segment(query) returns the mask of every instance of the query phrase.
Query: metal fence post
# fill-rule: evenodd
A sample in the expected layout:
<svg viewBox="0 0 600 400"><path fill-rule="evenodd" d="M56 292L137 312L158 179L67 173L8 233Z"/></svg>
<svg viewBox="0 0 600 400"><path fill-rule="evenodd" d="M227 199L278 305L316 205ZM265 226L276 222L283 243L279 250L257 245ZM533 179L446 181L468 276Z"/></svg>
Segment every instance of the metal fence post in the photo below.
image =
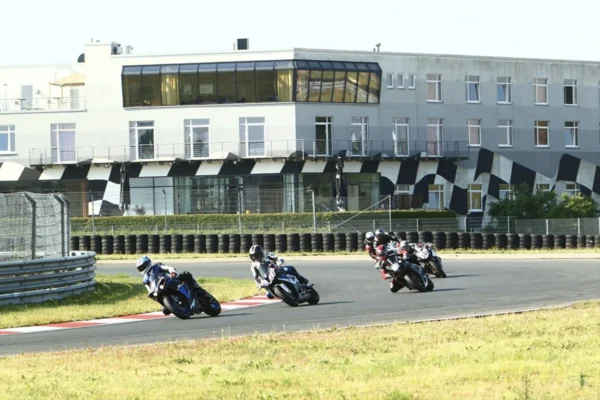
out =
<svg viewBox="0 0 600 400"><path fill-rule="evenodd" d="M70 242L70 235L66 237L67 233L67 223L68 217L66 213L66 197L62 196L58 194L54 194L54 198L57 200L60 205L61 213L60 217L61 221L61 253L62 257L66 257L69 251L68 249Z"/></svg>
<svg viewBox="0 0 600 400"><path fill-rule="evenodd" d="M36 227L37 213L37 205L34 199L30 195L29 193L24 193L24 195L29 202L32 208L32 212L31 217L32 215L31 228L31 258L32 260L36 259L36 241L37 231Z"/></svg>
<svg viewBox="0 0 600 400"><path fill-rule="evenodd" d="M507 217L507 233L511 234L510 233L510 217Z"/></svg>
<svg viewBox="0 0 600 400"><path fill-rule="evenodd" d="M418 233L419 229L419 220L417 217L416 222L416 230Z"/></svg>
<svg viewBox="0 0 600 400"><path fill-rule="evenodd" d="M577 218L577 225L578 235L581 235L581 229L580 218Z"/></svg>
<svg viewBox="0 0 600 400"><path fill-rule="evenodd" d="M388 197L388 201L389 205L388 206L389 224L389 231L392 232L392 198L390 194Z"/></svg>
<svg viewBox="0 0 600 400"><path fill-rule="evenodd" d="M547 219L545 220L546 226L546 235L549 235L549 220Z"/></svg>
<svg viewBox="0 0 600 400"><path fill-rule="evenodd" d="M313 229L314 233L317 233L316 213L315 196L314 190L311 190L312 200L312 204L313 222Z"/></svg>
<svg viewBox="0 0 600 400"><path fill-rule="evenodd" d="M92 224L93 234L96 235L95 220L94 200L94 198L93 193L92 195L90 191L91 206L92 210L91 217L92 215Z"/></svg>
<svg viewBox="0 0 600 400"><path fill-rule="evenodd" d="M242 234L242 226L241 213L242 212L238 213L238 228L239 234ZM198 232L199 230L199 225L198 227Z"/></svg>

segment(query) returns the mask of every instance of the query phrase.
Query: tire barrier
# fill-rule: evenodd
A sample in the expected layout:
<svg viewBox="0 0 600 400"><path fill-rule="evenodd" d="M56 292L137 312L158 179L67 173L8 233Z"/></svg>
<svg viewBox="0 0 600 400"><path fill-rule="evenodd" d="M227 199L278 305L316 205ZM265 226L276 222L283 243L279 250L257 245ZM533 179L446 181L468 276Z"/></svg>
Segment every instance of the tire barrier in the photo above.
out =
<svg viewBox="0 0 600 400"><path fill-rule="evenodd" d="M290 233L292 234L283 235L287 237L286 238L287 251L290 252L299 252L300 250L300 235L296 233Z"/></svg>
<svg viewBox="0 0 600 400"><path fill-rule="evenodd" d="M495 248L500 249L507 249L508 245L508 239L507 234L501 233L496 233L495 235L494 233Z"/></svg>
<svg viewBox="0 0 600 400"><path fill-rule="evenodd" d="M227 254L246 253L253 244L261 244L266 251L281 253L310 252L364 252L362 232L342 233L230 234L162 234L74 236L70 238L71 251L93 251L98 254L151 254L190 253ZM416 236L421 240L432 242L437 250L471 249L528 250L572 249L600 247L600 235L558 235L502 233L456 232L440 232L422 231L406 233L408 238Z"/></svg>
<svg viewBox="0 0 600 400"><path fill-rule="evenodd" d="M206 253L210 254L214 254L218 252L218 235L216 234L210 234L206 235Z"/></svg>
<svg viewBox="0 0 600 400"><path fill-rule="evenodd" d="M346 234L344 233L339 233L339 232L334 234L334 251L336 252L341 251L345 251L346 249Z"/></svg>
<svg viewBox="0 0 600 400"><path fill-rule="evenodd" d="M241 250L241 235L239 234L230 234L229 237L229 251L230 253L239 254Z"/></svg>
<svg viewBox="0 0 600 400"><path fill-rule="evenodd" d="M285 234L276 234L275 239L275 252L278 253L285 253L287 250L287 235Z"/></svg>
<svg viewBox="0 0 600 400"><path fill-rule="evenodd" d="M332 233L327 233L323 234L323 251L326 252L333 252L334 250L334 234Z"/></svg>
<svg viewBox="0 0 600 400"><path fill-rule="evenodd" d="M522 249L527 250L531 249L531 235L529 234L519 234L519 248Z"/></svg>
<svg viewBox="0 0 600 400"><path fill-rule="evenodd" d="M299 244L301 253L302 252L310 252L312 251L311 238L311 234L307 233L303 233L301 234L300 235Z"/></svg>
<svg viewBox="0 0 600 400"><path fill-rule="evenodd" d="M482 236L482 247L480 248L487 250L495 247L495 238L494 234L490 233L484 233Z"/></svg>
<svg viewBox="0 0 600 400"><path fill-rule="evenodd" d="M406 239L409 243L413 243L418 242L419 238L419 236L418 232L408 232L406 235Z"/></svg>
<svg viewBox="0 0 600 400"><path fill-rule="evenodd" d="M355 251L359 251L359 242L358 233L354 232L352 232L347 234L345 239L346 241L346 251L350 251L354 252Z"/></svg>

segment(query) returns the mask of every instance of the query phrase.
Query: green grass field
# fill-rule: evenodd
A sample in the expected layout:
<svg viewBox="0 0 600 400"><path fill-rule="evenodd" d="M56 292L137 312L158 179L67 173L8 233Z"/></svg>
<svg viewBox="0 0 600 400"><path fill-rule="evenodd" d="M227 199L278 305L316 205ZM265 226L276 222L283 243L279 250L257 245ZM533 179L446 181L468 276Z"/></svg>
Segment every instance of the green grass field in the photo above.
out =
<svg viewBox="0 0 600 400"><path fill-rule="evenodd" d="M96 291L65 299L36 304L8 306L0 307L0 328L8 328L101 318L134 314L157 311L161 310L161 305L145 296L147 292L141 281L141 277L130 277L126 275L104 275L98 274L97 279ZM207 290L221 302L239 299L256 294L257 290L254 281L250 279L236 279L215 277L205 278L196 276L201 286Z"/></svg>
<svg viewBox="0 0 600 400"><path fill-rule="evenodd" d="M591 400L600 398L600 302L588 302L568 308L474 319L296 333L257 335L239 338L224 338L168 344L136 347L112 347L0 358L0 397L14 399L155 399L180 398L209 399L362 399L412 400L425 399L445 400L456 399L532 399Z"/></svg>

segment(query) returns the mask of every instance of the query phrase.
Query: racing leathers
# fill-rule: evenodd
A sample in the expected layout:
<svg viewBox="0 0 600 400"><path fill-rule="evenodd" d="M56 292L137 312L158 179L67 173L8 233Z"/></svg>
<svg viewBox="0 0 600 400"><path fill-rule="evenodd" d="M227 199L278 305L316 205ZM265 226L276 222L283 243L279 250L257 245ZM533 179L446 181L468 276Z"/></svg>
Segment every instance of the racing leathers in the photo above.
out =
<svg viewBox="0 0 600 400"><path fill-rule="evenodd" d="M167 273L173 278L185 282L191 290L195 292L199 296L203 296L206 292L193 277L191 273L185 271L181 273L177 273L176 269L170 266L167 266L159 262L148 268L144 272L143 279L143 283L149 294L153 292L160 278Z"/></svg>
<svg viewBox="0 0 600 400"><path fill-rule="evenodd" d="M260 275L258 268L266 263L268 268L271 269L271 268L275 269L274 274L281 270L286 273L295 276L304 286L310 287L309 281L304 277L292 266L287 266L283 267L284 259L276 256L273 252L267 252L262 260L252 262L251 266L251 270L258 289L268 286L268 282L263 283L263 279Z"/></svg>

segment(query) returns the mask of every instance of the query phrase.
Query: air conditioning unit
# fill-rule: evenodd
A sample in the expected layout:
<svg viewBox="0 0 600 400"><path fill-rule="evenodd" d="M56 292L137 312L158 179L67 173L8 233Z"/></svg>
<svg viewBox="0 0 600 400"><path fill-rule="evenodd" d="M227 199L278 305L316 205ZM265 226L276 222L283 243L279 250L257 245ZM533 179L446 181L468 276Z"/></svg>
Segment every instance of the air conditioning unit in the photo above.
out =
<svg viewBox="0 0 600 400"><path fill-rule="evenodd" d="M112 43L111 50L111 55L119 55L123 53L123 49L120 44L116 43Z"/></svg>

